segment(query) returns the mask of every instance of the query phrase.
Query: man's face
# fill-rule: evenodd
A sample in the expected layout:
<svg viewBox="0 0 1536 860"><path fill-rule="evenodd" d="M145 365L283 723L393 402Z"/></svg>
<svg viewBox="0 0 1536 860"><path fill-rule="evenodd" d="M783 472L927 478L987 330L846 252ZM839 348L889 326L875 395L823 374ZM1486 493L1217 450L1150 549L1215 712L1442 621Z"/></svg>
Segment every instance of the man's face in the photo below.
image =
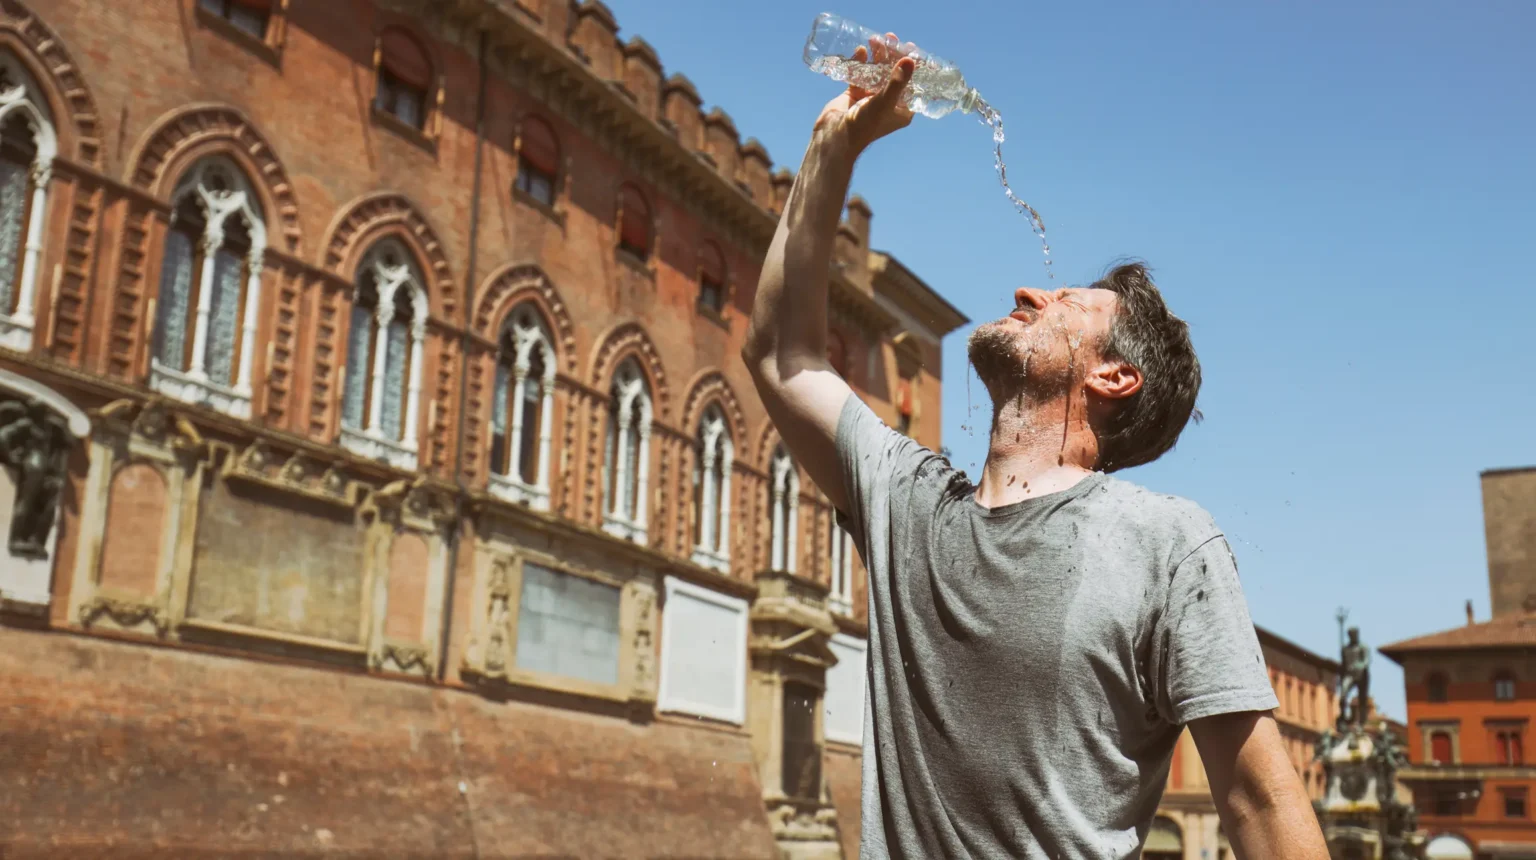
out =
<svg viewBox="0 0 1536 860"><path fill-rule="evenodd" d="M1117 306L1117 296L1109 290L1090 288L1066 288L1050 292L1022 287L1014 292L1015 309L1007 316L976 328L968 342L969 357L979 377L994 397L1008 398L1023 395L1039 403L1066 396L1091 368L1102 362L1102 345L1106 342Z"/></svg>

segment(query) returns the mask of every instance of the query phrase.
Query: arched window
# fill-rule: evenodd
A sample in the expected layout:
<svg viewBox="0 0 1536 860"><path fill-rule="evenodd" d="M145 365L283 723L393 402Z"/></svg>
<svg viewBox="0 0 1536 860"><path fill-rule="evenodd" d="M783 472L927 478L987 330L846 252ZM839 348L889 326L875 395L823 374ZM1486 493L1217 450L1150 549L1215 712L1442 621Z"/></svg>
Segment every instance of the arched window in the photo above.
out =
<svg viewBox="0 0 1536 860"><path fill-rule="evenodd" d="M848 615L852 615L852 575L854 550L851 537L841 526L834 523L832 527L831 546L829 603L833 611Z"/></svg>
<svg viewBox="0 0 1536 860"><path fill-rule="evenodd" d="M203 404L244 419L250 416L251 377L266 234L256 198L240 171L228 160L215 156L196 162L179 183L174 194L164 249L157 302L151 387L177 399Z"/></svg>
<svg viewBox="0 0 1536 860"><path fill-rule="evenodd" d="M1448 680L1445 674L1437 672L1428 677L1426 683L1428 700L1432 702L1441 703L1448 701Z"/></svg>
<svg viewBox="0 0 1536 860"><path fill-rule="evenodd" d="M770 557L770 566L773 570L794 573L796 568L796 545L798 517L799 480L795 465L787 450L781 444L774 453L770 467L771 550Z"/></svg>
<svg viewBox="0 0 1536 860"><path fill-rule="evenodd" d="M377 78L374 106L376 110L412 128L425 131L429 94L432 89L432 64L426 52L412 36L399 29L389 29L381 35L378 45Z"/></svg>
<svg viewBox="0 0 1536 860"><path fill-rule="evenodd" d="M0 345L25 352L30 346L34 320L34 305L48 188L57 143L46 101L31 76L13 53L0 50Z"/></svg>
<svg viewBox="0 0 1536 860"><path fill-rule="evenodd" d="M619 229L619 248L642 261L649 259L652 246L652 217L649 206L640 191L634 185L623 185L620 194Z"/></svg>
<svg viewBox="0 0 1536 860"><path fill-rule="evenodd" d="M499 343L492 408L492 426L490 460L492 491L502 497L543 510L549 508L549 460L556 364L551 338L540 314L532 303L524 303L513 309L503 325Z"/></svg>
<svg viewBox="0 0 1536 860"><path fill-rule="evenodd" d="M272 8L272 0L199 0L200 8L227 21L238 29L258 39L265 39Z"/></svg>
<svg viewBox="0 0 1536 860"><path fill-rule="evenodd" d="M556 194L559 159L559 147L557 139L548 124L541 119L531 116L524 119L517 142L518 160L518 172L515 181L515 188L543 205L553 206Z"/></svg>
<svg viewBox="0 0 1536 860"><path fill-rule="evenodd" d="M1434 764L1453 764L1453 747L1451 735L1445 731L1434 731L1430 737L1430 761Z"/></svg>
<svg viewBox="0 0 1536 860"><path fill-rule="evenodd" d="M1499 701L1513 701L1516 697L1516 681L1514 675L1507 670L1502 670L1494 675L1494 687L1495 699Z"/></svg>
<svg viewBox="0 0 1536 860"><path fill-rule="evenodd" d="M409 251L396 239L384 239L373 246L363 257L357 269L347 345L345 377L342 392L342 444L350 450L404 469L415 469L423 345L428 309L422 276Z"/></svg>
<svg viewBox="0 0 1536 860"><path fill-rule="evenodd" d="M694 499L695 547L692 558L695 563L724 572L729 571L730 478L734 454L733 444L724 417L718 405L711 404L705 411L698 428L694 473Z"/></svg>
<svg viewBox="0 0 1536 860"><path fill-rule="evenodd" d="M718 247L713 242L707 242L701 247L699 263L699 283L698 306L718 316L722 313L726 292L726 269L724 259Z"/></svg>
<svg viewBox="0 0 1536 860"><path fill-rule="evenodd" d="M604 461L604 529L613 535L639 543L644 542L646 534L647 494L649 460L648 452L652 415L651 399L644 375L635 359L631 357L622 364L614 375L610 393L606 454Z"/></svg>

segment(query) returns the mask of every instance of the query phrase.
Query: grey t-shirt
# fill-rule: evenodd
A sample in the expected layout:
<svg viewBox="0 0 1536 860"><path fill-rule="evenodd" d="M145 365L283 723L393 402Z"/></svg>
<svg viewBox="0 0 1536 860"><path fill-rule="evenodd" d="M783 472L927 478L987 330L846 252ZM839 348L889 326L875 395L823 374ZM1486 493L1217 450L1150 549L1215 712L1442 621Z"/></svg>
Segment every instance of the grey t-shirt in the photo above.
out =
<svg viewBox="0 0 1536 860"><path fill-rule="evenodd" d="M1226 541L1208 514L1194 504L1100 474L1090 475L1069 489L992 509L977 504L971 483L941 457L884 425L857 396L850 396L840 418L836 441L851 509L844 520L869 570L869 655L863 747L862 858L1129 858L1138 856L1165 784L1180 727L1205 716L1278 707Z"/></svg>

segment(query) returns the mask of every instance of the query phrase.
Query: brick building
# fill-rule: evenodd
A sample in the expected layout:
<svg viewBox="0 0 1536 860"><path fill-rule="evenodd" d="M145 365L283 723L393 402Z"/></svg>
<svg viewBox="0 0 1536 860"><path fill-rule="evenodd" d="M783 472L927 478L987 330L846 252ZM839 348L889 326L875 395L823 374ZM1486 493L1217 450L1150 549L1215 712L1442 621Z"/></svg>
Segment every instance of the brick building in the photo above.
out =
<svg viewBox="0 0 1536 860"><path fill-rule="evenodd" d="M760 262L792 178L676 74L594 0L0 0L0 458L0 504L13 528L0 567L0 844L12 857L348 853L354 856L856 856L865 598L861 567L823 499L783 452L737 358ZM838 236L831 361L888 422L932 447L940 445L940 340L966 320L892 256L870 249L870 208L855 197ZM1261 631L1298 767L1310 773L1310 746L1331 710L1335 664ZM1180 742L1154 844L1198 859L1221 841L1199 758L1187 736Z"/></svg>
<svg viewBox="0 0 1536 860"><path fill-rule="evenodd" d="M1484 471L1482 479L1492 618L1478 623L1468 603L1466 626L1394 643L1380 651L1403 666L1408 706L1410 767L1401 776L1413 788L1422 823L1431 835L1431 858L1536 858L1536 823L1531 810L1536 768L1525 761L1524 749L1532 717L1536 717L1536 468Z"/></svg>
<svg viewBox="0 0 1536 860"><path fill-rule="evenodd" d="M0 846L11 856L348 852L349 856L778 856L834 856L857 839L864 624L862 571L826 502L785 454L738 358L761 261L792 178L698 93L593 0L0 0L0 450L12 538L0 567L0 683L6 755L0 766ZM871 210L855 197L839 232L832 302L832 362L889 423L934 448L940 444L940 342L966 319L892 256L869 249Z"/></svg>

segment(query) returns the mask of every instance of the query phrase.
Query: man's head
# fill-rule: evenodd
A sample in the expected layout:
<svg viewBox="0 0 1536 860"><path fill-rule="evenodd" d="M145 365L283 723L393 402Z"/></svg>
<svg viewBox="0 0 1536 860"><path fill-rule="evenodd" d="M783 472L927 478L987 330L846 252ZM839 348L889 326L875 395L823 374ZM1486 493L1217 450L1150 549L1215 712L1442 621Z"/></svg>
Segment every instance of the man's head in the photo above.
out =
<svg viewBox="0 0 1536 860"><path fill-rule="evenodd" d="M1121 264L1091 286L1046 292L1023 287L1015 292L1016 309L1007 317L978 327L969 340L970 359L998 409L1015 400L1038 406L1082 395L1088 405L1088 419L1099 444L1098 468L1110 472L1153 461L1171 449L1191 417L1201 382L1200 366L1189 337L1187 324L1171 314L1143 264Z"/></svg>

